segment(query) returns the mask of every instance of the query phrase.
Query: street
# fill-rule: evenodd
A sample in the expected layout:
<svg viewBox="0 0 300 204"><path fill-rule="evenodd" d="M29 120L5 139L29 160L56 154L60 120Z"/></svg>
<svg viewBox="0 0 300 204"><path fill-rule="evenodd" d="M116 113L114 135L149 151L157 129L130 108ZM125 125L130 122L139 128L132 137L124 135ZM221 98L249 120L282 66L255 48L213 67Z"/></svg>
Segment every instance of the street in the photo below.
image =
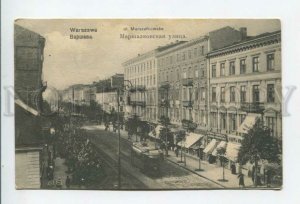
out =
<svg viewBox="0 0 300 204"><path fill-rule="evenodd" d="M151 176L141 173L139 169L131 165L130 160L130 142L127 140L121 137L121 189L192 189L222 188L222 187L193 173L182 168L166 160L163 161L161 165L161 172L159 176ZM118 139L117 134L94 127L85 127L88 136L90 140L97 148L100 155L106 166L110 168L109 175L103 184L105 189L110 189L117 188L118 178L118 168L117 164L118 156Z"/></svg>

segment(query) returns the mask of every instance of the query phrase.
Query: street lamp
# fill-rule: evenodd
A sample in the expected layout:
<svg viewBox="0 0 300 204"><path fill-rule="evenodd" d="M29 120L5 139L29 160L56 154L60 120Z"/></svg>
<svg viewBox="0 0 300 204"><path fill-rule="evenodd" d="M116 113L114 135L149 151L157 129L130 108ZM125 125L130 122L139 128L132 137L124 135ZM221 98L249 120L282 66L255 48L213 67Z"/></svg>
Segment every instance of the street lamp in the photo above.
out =
<svg viewBox="0 0 300 204"><path fill-rule="evenodd" d="M199 145L198 153L199 155L198 154L199 160L199 168L197 169L194 170L196 171L201 171L205 170L201 168L201 159L202 147L202 143L200 140Z"/></svg>
<svg viewBox="0 0 300 204"><path fill-rule="evenodd" d="M120 129L120 92L124 90L129 87L132 87L132 83L128 80L124 80L124 82L128 82L130 84L126 86L124 85L117 88L117 100L118 110L117 119L118 135L118 189L121 189L121 157L120 142L121 138Z"/></svg>

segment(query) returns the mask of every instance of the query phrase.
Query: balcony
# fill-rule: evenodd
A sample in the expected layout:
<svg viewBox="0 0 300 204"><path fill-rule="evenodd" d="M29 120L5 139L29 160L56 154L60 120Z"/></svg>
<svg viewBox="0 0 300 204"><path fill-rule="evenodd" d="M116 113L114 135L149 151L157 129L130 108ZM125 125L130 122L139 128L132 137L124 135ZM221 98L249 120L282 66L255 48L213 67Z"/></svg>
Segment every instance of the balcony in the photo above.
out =
<svg viewBox="0 0 300 204"><path fill-rule="evenodd" d="M136 107L134 106L138 106L145 107L146 106L146 102L144 101L130 101L130 105Z"/></svg>
<svg viewBox="0 0 300 204"><path fill-rule="evenodd" d="M138 85L134 87L132 87L128 90L131 92L142 92L146 91L146 87L143 85Z"/></svg>
<svg viewBox="0 0 300 204"><path fill-rule="evenodd" d="M160 103L160 106L163 107L169 107L169 101L166 99L162 99Z"/></svg>
<svg viewBox="0 0 300 204"><path fill-rule="evenodd" d="M182 85L185 86L193 86L193 78L187 78L182 80Z"/></svg>
<svg viewBox="0 0 300 204"><path fill-rule="evenodd" d="M188 108L194 107L193 106L193 102L191 101L182 101L182 106Z"/></svg>
<svg viewBox="0 0 300 204"><path fill-rule="evenodd" d="M189 129L189 130L193 129L193 130L197 128L197 124L192 121L194 120L190 120L184 119L180 122L182 122L182 127L185 129Z"/></svg>
<svg viewBox="0 0 300 204"><path fill-rule="evenodd" d="M165 82L161 82L160 85L160 89L169 89L170 87L170 85L168 81L163 81Z"/></svg>
<svg viewBox="0 0 300 204"><path fill-rule="evenodd" d="M249 103L243 102L245 103L241 103L241 105L240 109L243 111L250 113L261 113L263 112L265 108L264 107L264 103L257 102Z"/></svg>
<svg viewBox="0 0 300 204"><path fill-rule="evenodd" d="M145 107L146 106L146 102L144 101L137 101L135 102L137 106Z"/></svg>

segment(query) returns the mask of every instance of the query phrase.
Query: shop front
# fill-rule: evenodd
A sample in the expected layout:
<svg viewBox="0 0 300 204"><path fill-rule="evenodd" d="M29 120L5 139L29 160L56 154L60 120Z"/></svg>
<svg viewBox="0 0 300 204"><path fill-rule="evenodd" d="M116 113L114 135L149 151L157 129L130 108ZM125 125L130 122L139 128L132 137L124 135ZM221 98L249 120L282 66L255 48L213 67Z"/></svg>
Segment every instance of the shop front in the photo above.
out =
<svg viewBox="0 0 300 204"><path fill-rule="evenodd" d="M185 151L185 152L195 156L198 156L199 149L201 148L201 140L204 136L200 134L195 134L197 133L189 132L191 133L187 133L184 139L178 142L177 145Z"/></svg>
<svg viewBox="0 0 300 204"><path fill-rule="evenodd" d="M241 171L240 167L239 169L239 164L237 163L238 157L238 153L241 146L239 143L228 142L226 149L225 157L228 159L228 165L226 167L231 170L232 173L234 174Z"/></svg>

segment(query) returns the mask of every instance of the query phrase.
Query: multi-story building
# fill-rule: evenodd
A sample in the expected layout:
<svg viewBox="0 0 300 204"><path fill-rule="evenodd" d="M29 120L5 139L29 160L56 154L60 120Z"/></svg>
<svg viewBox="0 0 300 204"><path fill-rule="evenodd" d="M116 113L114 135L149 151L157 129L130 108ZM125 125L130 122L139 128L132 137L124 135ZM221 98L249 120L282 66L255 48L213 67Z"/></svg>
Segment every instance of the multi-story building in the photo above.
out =
<svg viewBox="0 0 300 204"><path fill-rule="evenodd" d="M117 91L109 91L111 92L106 92L96 93L96 102L101 105L102 111L103 109L106 113L110 114L111 112L118 111L118 96ZM124 112L124 106L123 93L120 93L119 97L120 107L119 111L122 113Z"/></svg>
<svg viewBox="0 0 300 204"><path fill-rule="evenodd" d="M123 63L124 68L125 72L124 78L125 82L130 81L132 86L129 91L127 97L127 98L131 98L127 102L127 116L131 114L135 114L139 116L144 120L156 120L157 110L156 97L157 99L157 91L156 87L157 81L157 68L156 51L154 50L143 54L140 54L136 57L129 60Z"/></svg>
<svg viewBox="0 0 300 204"><path fill-rule="evenodd" d="M208 81L210 94L209 95L208 108L210 118L208 122L212 132L221 133L226 134L230 143L239 143L242 139L242 135L248 131L253 126L257 119L263 120L264 124L270 128L274 137L281 139L282 134L281 97L281 31L266 33L253 37L249 37L238 43L219 49L211 51L208 55L209 66Z"/></svg>
<svg viewBox="0 0 300 204"><path fill-rule="evenodd" d="M44 144L46 143L42 129L43 124L41 120L42 106L43 99L42 95L48 85L44 82L42 73L43 67L43 52L45 44L45 38L34 32L15 24L15 34L14 38L15 52L15 150L16 154L15 158L16 162L16 188L41 188L43 184L47 162L44 156L48 154Z"/></svg>
<svg viewBox="0 0 300 204"><path fill-rule="evenodd" d="M207 53L213 50L232 44L241 40L243 36L241 31L236 30L230 27L225 27L218 30L213 31L204 36L199 37L185 43L158 53L158 67L159 105L159 116L163 115L168 116L173 124L187 126L189 125L198 126L198 129L207 129L208 118L207 79L207 62L206 57Z"/></svg>
<svg viewBox="0 0 300 204"><path fill-rule="evenodd" d="M73 85L62 91L62 100L65 102L69 102L73 104L80 105L90 105L91 101L95 101L96 99L96 87L92 85L75 84L77 85Z"/></svg>
<svg viewBox="0 0 300 204"><path fill-rule="evenodd" d="M156 49L143 54L139 54L138 56L131 59L123 63L124 70L125 76L124 74L125 84L129 80L132 86L126 96L127 100L126 109L127 117L132 114L136 114L143 120L151 122L156 123L158 118L158 101L157 94L158 96L157 79L158 74L157 63L157 53L170 48L178 45L184 43L184 41L177 41L177 42L165 46L159 47ZM127 99L130 98L130 100Z"/></svg>

